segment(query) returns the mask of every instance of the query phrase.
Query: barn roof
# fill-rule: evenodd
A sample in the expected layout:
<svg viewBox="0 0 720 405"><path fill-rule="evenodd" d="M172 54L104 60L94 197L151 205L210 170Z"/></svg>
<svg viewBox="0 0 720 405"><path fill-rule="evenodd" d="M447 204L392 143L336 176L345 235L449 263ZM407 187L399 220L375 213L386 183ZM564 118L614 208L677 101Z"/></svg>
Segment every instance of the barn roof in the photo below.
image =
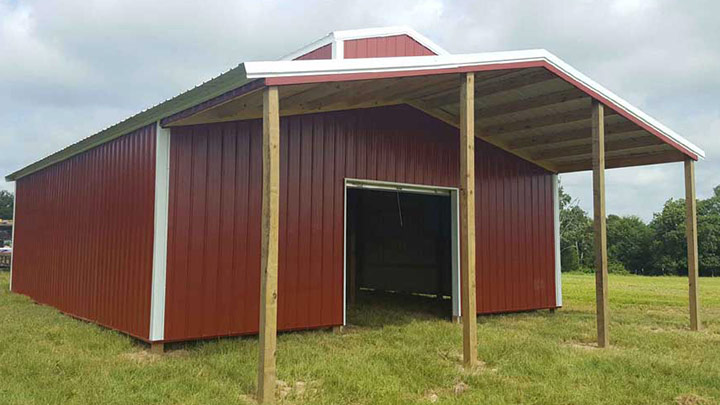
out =
<svg viewBox="0 0 720 405"><path fill-rule="evenodd" d="M281 111L283 115L406 103L453 125L457 115L453 110L454 85L447 85L454 73L479 72L475 90L492 88L488 104L479 99L478 108L509 118L511 123L501 120L480 121L479 136L486 132L485 140L553 171L587 170L586 139L579 139L576 133L582 129L575 110L594 97L604 103L615 116L608 131L612 138L614 123L620 135L616 161L609 160L608 167L625 167L629 156L638 165L682 160L684 155L696 159L706 156L701 149L661 123L581 73L548 51L538 50L451 55L415 31L402 27L390 28L334 32L278 61L247 62L209 81L95 134L7 176L6 180L13 181L140 128L160 121L164 127L260 117L258 90L268 85L279 85L288 90L281 94L298 102ZM433 56L311 60L287 60L334 42L345 40L405 34L439 55ZM317 96L328 96L333 100L344 99L329 108ZM554 137L552 146L548 133L551 129L565 136ZM573 159L562 155L562 151L574 151ZM363 95L385 99L362 99ZM314 103L306 97L315 95Z"/></svg>

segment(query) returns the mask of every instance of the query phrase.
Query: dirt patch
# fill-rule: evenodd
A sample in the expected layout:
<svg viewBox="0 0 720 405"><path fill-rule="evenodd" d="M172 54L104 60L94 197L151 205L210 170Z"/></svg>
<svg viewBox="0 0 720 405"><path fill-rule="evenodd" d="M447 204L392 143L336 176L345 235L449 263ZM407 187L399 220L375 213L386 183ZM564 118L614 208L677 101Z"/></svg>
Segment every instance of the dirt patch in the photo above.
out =
<svg viewBox="0 0 720 405"><path fill-rule="evenodd" d="M453 388L453 393L457 396L463 394L466 390L470 389L468 385L461 381L460 380Z"/></svg>
<svg viewBox="0 0 720 405"><path fill-rule="evenodd" d="M240 395L241 403L252 404L257 404L257 398L253 395L246 394L242 394Z"/></svg>
<svg viewBox="0 0 720 405"><path fill-rule="evenodd" d="M119 356L125 360L130 361L141 364L145 364L157 362L161 356L157 354L144 350L135 352L124 353Z"/></svg>
<svg viewBox="0 0 720 405"><path fill-rule="evenodd" d="M598 347L596 343L574 342L564 342L562 345L566 347L569 347L584 350L593 350L598 349Z"/></svg>
<svg viewBox="0 0 720 405"><path fill-rule="evenodd" d="M166 352L165 355L166 356L170 358L183 358L188 357L190 353L188 350L182 349L178 349L176 350L171 350Z"/></svg>
<svg viewBox="0 0 720 405"><path fill-rule="evenodd" d="M434 403L438 402L439 398L438 394L432 390L424 395L424 397L427 402Z"/></svg>
<svg viewBox="0 0 720 405"><path fill-rule="evenodd" d="M713 403L709 399L693 394L685 394L679 396L675 398L675 403L678 405L708 405Z"/></svg>
<svg viewBox="0 0 720 405"><path fill-rule="evenodd" d="M477 361L476 365L471 368L468 368L463 365L463 357L461 353L452 351L438 351L438 355L443 361L457 364L458 371L464 375L478 375L482 373L495 373L499 370L497 368L489 367L484 361L480 360Z"/></svg>
<svg viewBox="0 0 720 405"><path fill-rule="evenodd" d="M458 367L459 372L464 375L470 375L475 376L486 373L498 373L498 368L489 367L484 361L478 360L477 364L472 367L468 368L461 364Z"/></svg>
<svg viewBox="0 0 720 405"><path fill-rule="evenodd" d="M318 394L320 382L315 381L306 382L304 381L297 381L291 384L281 380L276 380L276 394L281 402L296 402L300 403L304 402L309 398Z"/></svg>

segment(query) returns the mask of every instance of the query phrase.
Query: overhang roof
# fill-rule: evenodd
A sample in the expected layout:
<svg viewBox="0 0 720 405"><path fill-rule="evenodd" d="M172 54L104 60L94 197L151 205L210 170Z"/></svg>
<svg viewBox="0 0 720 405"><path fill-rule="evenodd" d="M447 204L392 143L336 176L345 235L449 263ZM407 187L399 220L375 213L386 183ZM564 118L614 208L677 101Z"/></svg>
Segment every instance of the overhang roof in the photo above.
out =
<svg viewBox="0 0 720 405"><path fill-rule="evenodd" d="M476 136L553 171L564 172L589 169L589 131L583 133L589 124L589 102L592 97L608 106L607 127L608 168L679 161L688 156L696 160L706 155L700 148L545 50L519 51L453 55L353 59L247 62L189 91L142 112L7 176L7 180L12 181L159 120L165 127L261 117L260 89L269 85L281 86L281 114L286 115L397 104L409 104L452 125L457 125L457 73L476 72Z"/></svg>
<svg viewBox="0 0 720 405"><path fill-rule="evenodd" d="M695 158L704 158L704 151L666 126L580 72L553 54L544 49L455 55L332 60L246 62L244 66L247 78L265 78L267 84L295 84L327 81L354 80L365 78L398 77L416 74L458 71L459 72L497 69L499 67L530 67L543 66L560 75L612 108L617 108L647 125L651 131L674 142ZM477 69L485 67L489 69Z"/></svg>

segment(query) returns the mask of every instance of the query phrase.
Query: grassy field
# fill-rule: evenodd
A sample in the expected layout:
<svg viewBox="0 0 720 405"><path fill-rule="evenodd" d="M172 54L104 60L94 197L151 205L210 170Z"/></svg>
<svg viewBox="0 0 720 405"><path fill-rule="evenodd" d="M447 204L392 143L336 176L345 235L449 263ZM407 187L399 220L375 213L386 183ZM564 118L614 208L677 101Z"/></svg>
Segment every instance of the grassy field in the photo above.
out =
<svg viewBox="0 0 720 405"><path fill-rule="evenodd" d="M281 403L349 404L511 404L522 403L547 404L716 404L720 398L720 279L701 279L704 331L692 334L687 327L686 278L648 278L610 275L611 335L612 347L604 351L594 348L594 276L577 274L563 276L565 307L553 314L545 311L478 318L479 355L483 366L468 372L460 368L461 327L439 317L423 305L402 305L387 296L374 304L364 303L348 314L354 325L340 334L324 331L281 334L278 345L279 394ZM0 273L0 403L7 404L211 404L248 403L255 386L257 343L255 338L226 339L184 346L163 356L150 354L129 337L63 316L51 308L33 304L28 298L8 293L8 273Z"/></svg>

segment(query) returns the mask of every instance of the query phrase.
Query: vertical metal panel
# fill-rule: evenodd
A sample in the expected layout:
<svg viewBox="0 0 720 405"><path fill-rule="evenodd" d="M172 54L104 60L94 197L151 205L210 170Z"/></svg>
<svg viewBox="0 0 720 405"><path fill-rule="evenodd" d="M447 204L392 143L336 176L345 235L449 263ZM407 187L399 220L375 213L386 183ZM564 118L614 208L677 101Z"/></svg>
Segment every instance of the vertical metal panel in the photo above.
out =
<svg viewBox="0 0 720 405"><path fill-rule="evenodd" d="M283 331L343 324L343 270L344 178L352 178L453 187L458 187L458 131L410 107L401 106L285 117L281 119L281 182L278 328ZM165 340L184 340L218 336L257 333L260 265L261 127L260 120L174 128L171 149L170 209ZM477 240L478 313L554 307L554 266L552 258L552 234L551 173L478 140L476 144L477 224L481 236Z"/></svg>
<svg viewBox="0 0 720 405"><path fill-rule="evenodd" d="M435 55L435 53L407 35L403 34L394 36L348 40L344 41L344 59L356 58L387 57L412 56L418 56Z"/></svg>
<svg viewBox="0 0 720 405"><path fill-rule="evenodd" d="M309 60L328 59L332 59L332 43L323 46L307 53L296 58L293 60Z"/></svg>
<svg viewBox="0 0 720 405"><path fill-rule="evenodd" d="M556 307L555 293L554 236L552 194L552 174L543 169L483 142L477 142L476 147L477 218L478 237L477 241L478 313L492 313Z"/></svg>
<svg viewBox="0 0 720 405"><path fill-rule="evenodd" d="M153 249L155 162L155 126L151 125L18 180L17 185L17 221L14 248L13 291L27 295L41 303L51 305L68 314L112 328L146 340L149 333L150 299Z"/></svg>

